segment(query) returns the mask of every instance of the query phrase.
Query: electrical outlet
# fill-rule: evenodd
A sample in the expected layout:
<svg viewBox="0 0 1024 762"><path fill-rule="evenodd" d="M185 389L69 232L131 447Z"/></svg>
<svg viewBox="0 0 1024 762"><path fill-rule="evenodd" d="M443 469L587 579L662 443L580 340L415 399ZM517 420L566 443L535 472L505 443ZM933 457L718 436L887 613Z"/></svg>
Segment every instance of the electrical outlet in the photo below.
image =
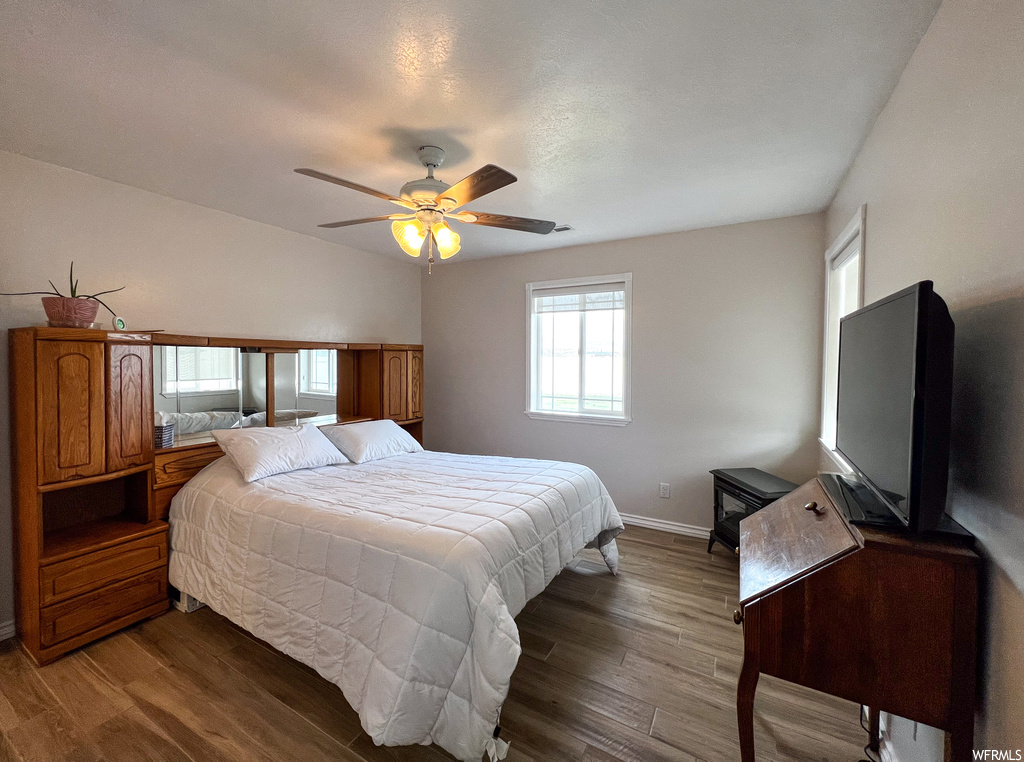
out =
<svg viewBox="0 0 1024 762"><path fill-rule="evenodd" d="M671 492L670 484L666 483L659 483L659 498L670 498Z"/></svg>

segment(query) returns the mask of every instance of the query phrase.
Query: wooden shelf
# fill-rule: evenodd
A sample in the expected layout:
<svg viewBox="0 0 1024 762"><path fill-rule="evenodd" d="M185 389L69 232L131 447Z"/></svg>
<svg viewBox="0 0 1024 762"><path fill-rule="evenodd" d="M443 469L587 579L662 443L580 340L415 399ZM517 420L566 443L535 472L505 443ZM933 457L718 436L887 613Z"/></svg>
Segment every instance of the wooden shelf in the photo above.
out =
<svg viewBox="0 0 1024 762"><path fill-rule="evenodd" d="M118 518L99 520L44 534L43 549L40 559L40 565L46 565L142 537L166 531L169 525L163 521L140 523Z"/></svg>
<svg viewBox="0 0 1024 762"><path fill-rule="evenodd" d="M97 484L111 481L147 471L151 468L151 463L146 465L129 468L118 471L102 474L98 476L76 479L41 485L37 488L41 493L72 489L93 484Z"/></svg>

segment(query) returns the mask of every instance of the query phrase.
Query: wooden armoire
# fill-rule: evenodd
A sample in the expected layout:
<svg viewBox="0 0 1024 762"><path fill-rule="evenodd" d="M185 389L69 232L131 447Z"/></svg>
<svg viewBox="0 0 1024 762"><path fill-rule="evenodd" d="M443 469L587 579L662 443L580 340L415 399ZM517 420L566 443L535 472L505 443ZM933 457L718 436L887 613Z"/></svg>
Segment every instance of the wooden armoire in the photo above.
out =
<svg viewBox="0 0 1024 762"><path fill-rule="evenodd" d="M167 523L156 519L153 501L153 420L151 335L39 327L10 330L10 353L17 630L26 652L42 665L83 644L168 608L167 579Z"/></svg>

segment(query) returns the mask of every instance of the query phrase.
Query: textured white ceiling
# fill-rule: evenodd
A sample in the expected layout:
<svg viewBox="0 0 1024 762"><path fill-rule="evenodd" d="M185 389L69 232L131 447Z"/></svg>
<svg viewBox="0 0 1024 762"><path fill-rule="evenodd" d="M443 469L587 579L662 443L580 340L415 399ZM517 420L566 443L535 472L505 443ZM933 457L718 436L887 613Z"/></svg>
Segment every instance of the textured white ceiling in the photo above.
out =
<svg viewBox="0 0 1024 762"><path fill-rule="evenodd" d="M367 251L402 257L385 222L328 231L316 223L396 212L389 203L292 173L293 167L308 166L396 194L403 182L424 175L414 153L419 144L436 143L449 153L437 176L451 184L487 162L516 173L519 182L472 204L473 209L570 223L576 231L545 236L461 224L464 259L811 212L825 207L941 0L662 0L658 2L526 0L434 0L209 2L192 0L5 0L0 5L0 148Z"/></svg>

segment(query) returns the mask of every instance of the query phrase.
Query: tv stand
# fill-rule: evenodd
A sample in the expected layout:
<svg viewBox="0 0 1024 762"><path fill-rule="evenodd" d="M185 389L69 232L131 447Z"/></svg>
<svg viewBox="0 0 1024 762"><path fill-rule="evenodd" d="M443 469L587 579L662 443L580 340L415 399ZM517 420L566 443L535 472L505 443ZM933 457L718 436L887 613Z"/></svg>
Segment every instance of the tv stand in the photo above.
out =
<svg viewBox="0 0 1024 762"><path fill-rule="evenodd" d="M975 694L976 639L979 559L966 532L956 535L940 532L921 535L850 524L820 477L740 521L740 606L733 618L743 625L744 659L736 693L742 762L754 761L753 703L759 674L767 674L950 732L951 762L967 762L972 759Z"/></svg>

